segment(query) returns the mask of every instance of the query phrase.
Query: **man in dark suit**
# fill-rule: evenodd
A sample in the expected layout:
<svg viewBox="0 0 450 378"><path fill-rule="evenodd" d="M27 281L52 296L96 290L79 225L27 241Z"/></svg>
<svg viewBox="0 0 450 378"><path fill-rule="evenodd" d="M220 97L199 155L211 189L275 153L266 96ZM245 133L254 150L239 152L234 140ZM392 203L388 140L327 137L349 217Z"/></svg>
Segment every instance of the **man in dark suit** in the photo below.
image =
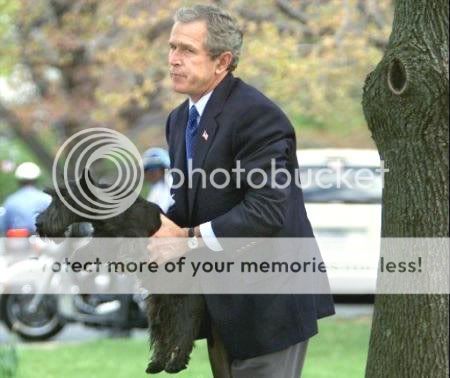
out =
<svg viewBox="0 0 450 378"><path fill-rule="evenodd" d="M214 251L223 249L219 238L238 237L308 238L314 236L305 210L301 188L292 183L288 186L258 181L258 189L252 186L244 174L239 180L233 175L229 185L212 185L208 179L203 184L198 174L189 175L193 169L202 169L207 175L218 168L231 173L238 163L246 171L257 169L270 175L271 161L275 162L277 168L284 168L294 177L298 165L296 157L296 141L294 129L280 108L255 89L231 74L238 64L242 40L242 34L233 18L225 12L213 6L196 6L177 10L169 42L169 61L173 90L188 96L187 100L171 112L168 118L166 129L172 166L187 175L186 183L172 190L174 204L162 220L162 227L152 238L150 248L153 260L160 264L184 254L191 248L203 245ZM212 342L209 350L214 377L299 377L302 367L308 339L317 333L317 319L335 313L330 295L240 295L205 295ZM166 237L189 237L189 245L184 245L186 239L170 247L160 240ZM284 184L286 179L284 175L275 178L278 184Z"/></svg>

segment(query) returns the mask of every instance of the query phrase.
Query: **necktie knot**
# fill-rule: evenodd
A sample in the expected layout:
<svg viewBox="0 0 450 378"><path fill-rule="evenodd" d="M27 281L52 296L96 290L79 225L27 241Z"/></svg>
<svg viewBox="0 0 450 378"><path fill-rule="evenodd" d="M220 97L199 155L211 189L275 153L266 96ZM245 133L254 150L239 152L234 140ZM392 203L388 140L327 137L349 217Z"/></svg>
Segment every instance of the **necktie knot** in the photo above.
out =
<svg viewBox="0 0 450 378"><path fill-rule="evenodd" d="M199 114L194 104L190 109L189 114L189 118L188 123L191 128L197 126L197 121Z"/></svg>

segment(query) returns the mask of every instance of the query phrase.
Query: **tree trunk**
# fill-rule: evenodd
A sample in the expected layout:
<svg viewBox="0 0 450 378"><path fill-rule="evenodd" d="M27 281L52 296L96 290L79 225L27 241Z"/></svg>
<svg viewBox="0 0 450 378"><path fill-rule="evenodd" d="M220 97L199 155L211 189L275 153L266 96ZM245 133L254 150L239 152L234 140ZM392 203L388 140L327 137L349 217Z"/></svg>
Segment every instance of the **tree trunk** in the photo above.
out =
<svg viewBox="0 0 450 378"><path fill-rule="evenodd" d="M448 237L449 231L448 194L449 190L448 123L449 110L448 31L449 0L396 0L393 29L384 57L373 72L367 77L364 89L363 102L364 113L374 140L389 172L386 176L383 197L382 237ZM366 377L448 377L448 296L435 294L411 295L378 295L376 299L366 372Z"/></svg>
<svg viewBox="0 0 450 378"><path fill-rule="evenodd" d="M52 154L46 149L32 130L25 130L19 119L17 118L13 112L9 110L0 103L0 119L3 119L6 123L11 128L14 133L35 155L43 167L49 172L52 170L53 158Z"/></svg>

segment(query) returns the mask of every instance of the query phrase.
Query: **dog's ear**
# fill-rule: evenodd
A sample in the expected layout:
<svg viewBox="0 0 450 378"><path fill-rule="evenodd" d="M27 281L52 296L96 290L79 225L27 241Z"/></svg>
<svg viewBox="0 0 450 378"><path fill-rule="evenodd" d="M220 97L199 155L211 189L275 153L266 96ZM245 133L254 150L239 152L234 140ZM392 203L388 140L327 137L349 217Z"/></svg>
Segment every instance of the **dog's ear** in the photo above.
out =
<svg viewBox="0 0 450 378"><path fill-rule="evenodd" d="M46 194L51 195L49 196L54 196L55 194L55 190L53 188L47 187L43 189L43 192Z"/></svg>
<svg viewBox="0 0 450 378"><path fill-rule="evenodd" d="M43 189L43 192L53 197L57 197L58 194L57 193L56 189L49 187L47 187ZM68 192L66 188L67 187L62 186L60 187L58 187L58 191L62 196L66 196Z"/></svg>
<svg viewBox="0 0 450 378"><path fill-rule="evenodd" d="M82 173L79 179L79 184L82 190L87 194L93 194L90 188L89 187L89 183L94 186L96 186L95 182L92 175L91 174L89 169L85 168L84 168Z"/></svg>
<svg viewBox="0 0 450 378"><path fill-rule="evenodd" d="M90 169L86 169L85 167L84 171L85 170L86 177L87 177L89 182L91 182L94 186L98 186L96 184L96 182L93 177L91 173Z"/></svg>

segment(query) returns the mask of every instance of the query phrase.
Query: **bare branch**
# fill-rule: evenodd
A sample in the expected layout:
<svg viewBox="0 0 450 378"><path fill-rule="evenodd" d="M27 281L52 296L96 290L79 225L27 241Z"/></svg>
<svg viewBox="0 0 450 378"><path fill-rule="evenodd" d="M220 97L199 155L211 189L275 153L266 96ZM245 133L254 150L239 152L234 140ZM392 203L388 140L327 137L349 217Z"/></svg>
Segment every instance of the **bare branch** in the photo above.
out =
<svg viewBox="0 0 450 378"><path fill-rule="evenodd" d="M291 18L298 21L303 24L306 25L308 24L308 19L305 14L300 11L300 10L296 9L291 5L289 1L283 0L276 0L276 4L279 9L285 14Z"/></svg>
<svg viewBox="0 0 450 378"><path fill-rule="evenodd" d="M378 29L383 29L387 25L387 21L380 10L377 1L371 0L358 0L357 8L366 19L368 23L372 22L376 25Z"/></svg>
<svg viewBox="0 0 450 378"><path fill-rule="evenodd" d="M237 10L238 14L243 18L249 21L252 21L257 23L264 22L269 22L274 21L274 17L273 13L267 12L263 13L259 12L256 12L247 8L241 7L240 6Z"/></svg>
<svg viewBox="0 0 450 378"><path fill-rule="evenodd" d="M350 20L350 7L349 0L344 0L344 13L343 18L340 25L336 31L334 37L334 38L336 45L339 45L344 37L345 33L347 32L349 28L351 23Z"/></svg>
<svg viewBox="0 0 450 378"><path fill-rule="evenodd" d="M230 1L226 0L213 0L213 4L214 3L218 6L224 8L226 8L228 6L228 2Z"/></svg>
<svg viewBox="0 0 450 378"><path fill-rule="evenodd" d="M171 28L173 24L173 18L172 20L171 16L160 21L153 26L146 34L146 38L147 38L150 43L163 33L171 29Z"/></svg>
<svg viewBox="0 0 450 378"><path fill-rule="evenodd" d="M302 35L309 38L316 34L306 25L298 23L296 25L290 24L285 22L277 21L274 14L267 12L263 13L254 11L247 8L241 7L236 9L237 13L244 19L247 21L254 22L258 24L264 22L270 22L274 24L280 33L287 33L291 35Z"/></svg>
<svg viewBox="0 0 450 378"><path fill-rule="evenodd" d="M383 51L385 50L388 44L388 40L386 39L379 38L375 37L369 37L368 41L369 41L370 44L379 49Z"/></svg>
<svg viewBox="0 0 450 378"><path fill-rule="evenodd" d="M315 30L311 27L310 22L310 18L303 12L299 9L294 8L291 3L287 0L276 0L276 4L280 11L287 16L292 19L296 21L300 24L302 34L307 38L321 37L325 35L333 34L335 30L331 30L329 27L320 28ZM318 5L322 5L322 1L320 1Z"/></svg>

